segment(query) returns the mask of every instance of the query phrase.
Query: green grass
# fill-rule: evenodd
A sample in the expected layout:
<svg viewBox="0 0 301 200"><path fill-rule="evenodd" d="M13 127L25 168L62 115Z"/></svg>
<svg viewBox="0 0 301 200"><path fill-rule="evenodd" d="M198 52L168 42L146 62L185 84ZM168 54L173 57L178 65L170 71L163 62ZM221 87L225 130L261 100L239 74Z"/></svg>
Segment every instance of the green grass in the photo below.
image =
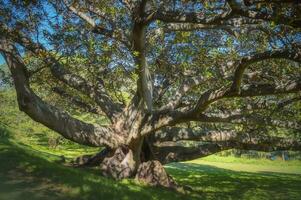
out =
<svg viewBox="0 0 301 200"><path fill-rule="evenodd" d="M7 90L1 91L0 89L0 130L3 126L2 135L6 130L14 130L9 133L10 137L16 141L32 148L41 152L59 155L63 155L67 158L72 158L84 154L88 154L98 152L100 148L93 148L81 145L75 143L62 138L57 148L51 148L48 143L49 139L54 139L59 137L59 135L53 131L42 125L34 121L25 114L18 110L18 106L16 100L16 93L12 90ZM89 122L93 123L93 120L89 120L89 118L86 114L76 118L82 118Z"/></svg>
<svg viewBox="0 0 301 200"><path fill-rule="evenodd" d="M67 159L71 159L79 155L97 152L99 148L86 147L64 140L55 148L51 148L48 144L49 138L57 138L57 134L43 126L30 120L27 116L17 110L14 93L10 91L0 92L0 200L59 200L128 199L170 199L174 200L179 199L270 199L301 199L301 161L289 161L258 159L236 158L232 156L226 157L215 155L204 158L182 163L173 163L165 166L167 171L181 184L191 186L192 191L188 193L181 193L161 188L149 187L138 183L133 180L114 181L101 176L100 170L96 168L92 169L74 168L65 166L60 161L63 154Z"/></svg>
<svg viewBox="0 0 301 200"><path fill-rule="evenodd" d="M212 163L208 164L178 163L167 167L168 171L174 176L175 176L179 183L192 186L195 193L197 193L204 199L301 199L301 178L300 174L283 173L273 172L272 170L267 172L261 172L253 173L255 172L236 171L222 168L222 164L218 166L214 166ZM249 165L250 169L255 166Z"/></svg>
<svg viewBox="0 0 301 200"><path fill-rule="evenodd" d="M232 156L228 157L223 157L215 155L212 155L207 157L186 162L187 163L197 164L204 165L208 165L231 170L235 171L254 172L274 172L294 174L300 174L301 176L301 161L297 160L284 161L280 160L276 160L274 161L266 159L255 159L241 158L237 158Z"/></svg>
<svg viewBox="0 0 301 200"><path fill-rule="evenodd" d="M131 199L181 199L186 197L183 194L175 193L165 189L157 188L152 188L138 184L131 180L115 181L102 177L98 169L85 169L68 167L59 162L60 157L56 155L40 152L31 148L7 139L2 138L0 141L0 200L22 200L27 199L36 200L44 199L48 200L73 199Z"/></svg>
<svg viewBox="0 0 301 200"><path fill-rule="evenodd" d="M219 162L221 161L220 159L222 158L222 162L225 163L239 163L248 164L263 165L267 165L286 166L297 165L301 165L301 160L296 160L296 159L285 161L284 161L278 157L277 160L272 160L264 158L248 158L244 157L226 156L220 156L216 154L209 156L199 159L197 159L191 162L205 161L212 162Z"/></svg>
<svg viewBox="0 0 301 200"><path fill-rule="evenodd" d="M291 162L259 160L251 160L228 157L212 156L205 158L183 163L173 163L166 166L167 171L182 185L188 185L192 187L193 191L186 194L176 192L161 188L157 188L141 185L132 180L115 181L102 177L98 169L91 169L73 168L65 166L60 162L60 153L43 151L36 149L31 146L19 142L14 138L8 137L15 134L1 134L5 136L0 137L0 200L49 199L117 199L223 199L301 199L301 173L300 169L301 164L295 161ZM269 162L273 162L272 167ZM12 131L5 130L10 133Z"/></svg>

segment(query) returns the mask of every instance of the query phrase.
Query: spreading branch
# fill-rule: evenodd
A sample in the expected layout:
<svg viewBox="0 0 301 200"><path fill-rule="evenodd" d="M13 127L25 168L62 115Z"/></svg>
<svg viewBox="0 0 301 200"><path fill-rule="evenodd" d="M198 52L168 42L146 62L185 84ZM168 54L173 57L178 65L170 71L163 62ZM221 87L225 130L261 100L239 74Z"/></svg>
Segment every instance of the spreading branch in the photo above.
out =
<svg viewBox="0 0 301 200"><path fill-rule="evenodd" d="M244 71L250 64L267 59L278 58L290 59L290 60L301 63L301 52L300 48L293 51L289 49L278 50L265 52L257 54L243 58L237 62L234 62L232 65L236 66L236 71L235 69L233 81L231 86L207 91L201 95L193 111L194 112L199 113L207 109L210 104L222 98L239 97L261 96L268 95L272 95L290 93L295 93L300 91L300 80L289 82L285 85L280 85L280 86L268 84L248 85L241 87L242 80Z"/></svg>
<svg viewBox="0 0 301 200"><path fill-rule="evenodd" d="M77 143L92 146L103 146L116 147L122 142L120 137L118 135L114 135L112 131L109 127L102 127L83 122L72 117L59 109L48 104L36 95L30 87L27 75L26 74L27 69L21 57L12 43L5 39L1 38L0 47L0 51L4 58L11 72L14 82L19 106L20 110L24 112L34 120L44 125L57 132L66 138Z"/></svg>
<svg viewBox="0 0 301 200"><path fill-rule="evenodd" d="M185 128L174 127L172 128L164 129L164 131L156 133L152 139L154 143L153 150L156 158L165 163L179 161L190 160L206 156L225 150L233 148L247 150L267 151L265 152L284 150L290 150L301 151L301 141L293 139L254 134L250 133L240 133L230 130L224 130L220 131L214 130L196 130ZM182 140L189 140L198 141L198 144L187 147L176 143L176 141L180 141Z"/></svg>
<svg viewBox="0 0 301 200"><path fill-rule="evenodd" d="M97 107L93 107L93 106L83 101L80 97L74 96L65 91L63 88L57 87L53 87L52 90L54 92L63 98L67 100L74 105L78 107L87 112L89 112L95 114L102 114Z"/></svg>
<svg viewBox="0 0 301 200"><path fill-rule="evenodd" d="M97 34L100 34L105 36L116 40L122 42L125 46L130 47L126 36L122 30L118 29L115 25L112 20L109 20L109 22L113 28L113 29L104 28L106 27L99 24L97 24L95 19L94 19L86 13L77 8L71 4L66 0L64 0L64 3L67 8L74 14L80 18L84 21L91 26L93 32ZM96 8L89 7L88 10L93 12L94 13L95 13L103 19L108 20L107 17L105 17L103 13L102 13Z"/></svg>
<svg viewBox="0 0 301 200"><path fill-rule="evenodd" d="M43 58L45 65L49 66L51 72L54 77L71 87L79 91L88 96L96 102L100 107L105 114L112 120L121 112L121 108L118 104L113 102L113 101L109 95L106 91L103 85L99 85L95 86L90 83L80 76L73 73L60 64L60 62L46 49L39 43L35 43L21 32L16 30L13 31L9 29L4 25L0 23L0 28L2 32L6 33L6 37L8 37L14 41L20 44L37 56L43 56Z"/></svg>

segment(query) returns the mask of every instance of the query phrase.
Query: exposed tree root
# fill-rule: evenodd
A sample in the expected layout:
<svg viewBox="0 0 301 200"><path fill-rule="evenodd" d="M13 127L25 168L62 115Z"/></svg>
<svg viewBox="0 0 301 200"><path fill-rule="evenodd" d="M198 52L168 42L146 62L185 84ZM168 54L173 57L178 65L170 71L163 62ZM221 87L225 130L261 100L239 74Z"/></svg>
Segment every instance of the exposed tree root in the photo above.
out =
<svg viewBox="0 0 301 200"><path fill-rule="evenodd" d="M71 161L70 165L76 167L90 167L99 166L103 161L110 153L110 150L106 148L100 152L96 154L88 155L83 155L78 157L72 161Z"/></svg>
<svg viewBox="0 0 301 200"><path fill-rule="evenodd" d="M168 175L163 166L160 162L156 160L152 160L152 161L145 162L141 164L140 165L138 169L135 177L137 180L153 186L161 186L170 188L174 188L178 187L178 185L170 175Z"/></svg>

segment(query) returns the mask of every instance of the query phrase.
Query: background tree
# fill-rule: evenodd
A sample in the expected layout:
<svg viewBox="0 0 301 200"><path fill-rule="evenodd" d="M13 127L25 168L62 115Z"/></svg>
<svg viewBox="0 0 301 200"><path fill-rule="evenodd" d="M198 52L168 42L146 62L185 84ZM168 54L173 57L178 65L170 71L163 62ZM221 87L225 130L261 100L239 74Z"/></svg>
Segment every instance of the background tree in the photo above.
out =
<svg viewBox="0 0 301 200"><path fill-rule="evenodd" d="M104 146L105 150L89 160L101 162L103 173L118 179L133 176L138 173L138 178L152 167L159 166L158 162L139 164L151 160L166 162L186 160L208 155L230 148L262 150L266 151L287 149L300 150L300 98L301 82L300 78L301 46L300 42L301 4L293 0L256 1L177 1L130 0L118 1L70 1L66 0L30 1L16 1L2 0L0 4L0 23L1 43L0 50L10 70L16 91L20 110L24 112L34 120L43 124L68 139L78 143L93 146ZM69 110L74 107L79 107L84 112L89 112L107 119L106 123L92 124L74 118Z"/></svg>

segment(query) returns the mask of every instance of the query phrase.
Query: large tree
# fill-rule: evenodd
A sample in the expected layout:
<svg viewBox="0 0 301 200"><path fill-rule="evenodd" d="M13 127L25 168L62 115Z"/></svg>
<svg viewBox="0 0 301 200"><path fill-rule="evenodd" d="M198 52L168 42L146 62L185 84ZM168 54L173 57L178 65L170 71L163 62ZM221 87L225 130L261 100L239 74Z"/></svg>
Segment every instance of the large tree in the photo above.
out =
<svg viewBox="0 0 301 200"><path fill-rule="evenodd" d="M159 1L155 0L78 0L74 1L64 0L33 1L1 0L0 5L0 50L10 70L17 94L19 108L34 120L48 127L68 139L80 144L106 148L93 159L100 158L104 174L118 178L131 177L135 175L139 166L150 167L140 163L152 160L158 160L164 163L175 161L188 160L232 148L268 151L277 150L301 150L300 134L301 124L300 112L301 70L301 4L294 0L247 0L243 1L229 0L208 1L170 0ZM83 112L89 112L96 116L105 116L107 123L92 124L75 118L70 111L70 107L78 107Z"/></svg>

